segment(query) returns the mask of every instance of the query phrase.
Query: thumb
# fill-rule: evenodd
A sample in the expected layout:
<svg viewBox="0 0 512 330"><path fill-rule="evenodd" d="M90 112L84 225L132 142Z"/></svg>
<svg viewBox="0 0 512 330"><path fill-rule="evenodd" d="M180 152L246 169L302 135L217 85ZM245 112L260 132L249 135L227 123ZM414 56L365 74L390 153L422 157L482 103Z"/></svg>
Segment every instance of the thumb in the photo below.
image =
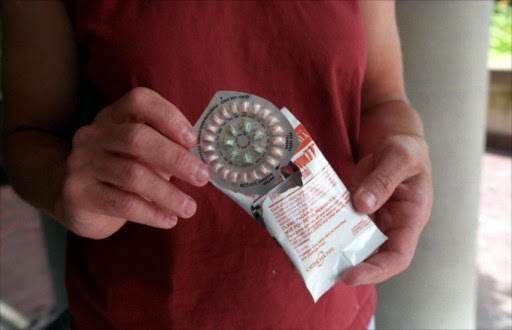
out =
<svg viewBox="0 0 512 330"><path fill-rule="evenodd" d="M408 163L403 161L402 157L398 157L391 153L381 159L375 158L374 167L372 171L364 178L355 193L353 199L353 203L357 210L362 213L367 214L373 213L381 207L390 197L399 184L408 178L409 172L409 168Z"/></svg>

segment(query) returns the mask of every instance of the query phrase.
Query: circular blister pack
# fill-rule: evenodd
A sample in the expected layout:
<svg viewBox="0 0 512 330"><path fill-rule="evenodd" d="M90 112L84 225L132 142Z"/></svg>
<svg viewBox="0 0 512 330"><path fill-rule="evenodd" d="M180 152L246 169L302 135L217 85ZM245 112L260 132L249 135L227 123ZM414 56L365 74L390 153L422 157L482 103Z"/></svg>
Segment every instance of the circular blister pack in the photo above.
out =
<svg viewBox="0 0 512 330"><path fill-rule="evenodd" d="M247 194L264 194L277 184L280 173L280 167L288 164L299 144L294 129L288 121L274 105L266 100L253 95L235 92L218 92L214 97L196 125L199 141L197 149L197 154L211 169L213 173L212 181L219 186Z"/></svg>

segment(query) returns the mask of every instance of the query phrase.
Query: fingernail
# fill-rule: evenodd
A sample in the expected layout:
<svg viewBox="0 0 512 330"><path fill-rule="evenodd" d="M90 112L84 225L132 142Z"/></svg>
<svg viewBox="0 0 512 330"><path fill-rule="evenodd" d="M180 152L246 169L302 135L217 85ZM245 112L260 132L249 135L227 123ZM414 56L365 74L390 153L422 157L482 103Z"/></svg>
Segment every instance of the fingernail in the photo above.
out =
<svg viewBox="0 0 512 330"><path fill-rule="evenodd" d="M361 191L363 192L359 193L359 196L368 206L369 207L373 209L376 205L377 201L375 196L373 193L366 191Z"/></svg>
<svg viewBox="0 0 512 330"><path fill-rule="evenodd" d="M169 229L175 226L178 220L177 216L173 214L169 214L166 219L165 221L166 223L166 227Z"/></svg>
<svg viewBox="0 0 512 330"><path fill-rule="evenodd" d="M194 129L190 127L185 127L182 132L182 136L185 142L192 144L194 143L195 144L197 137L197 135Z"/></svg>
<svg viewBox="0 0 512 330"><path fill-rule="evenodd" d="M187 196L187 197L184 203L183 209L186 216L192 216L195 212L197 208L197 205L195 201L191 198Z"/></svg>
<svg viewBox="0 0 512 330"><path fill-rule="evenodd" d="M210 178L210 172L207 166L203 164L199 164L196 169L195 174L194 172L194 177L197 183L202 184L207 182Z"/></svg>

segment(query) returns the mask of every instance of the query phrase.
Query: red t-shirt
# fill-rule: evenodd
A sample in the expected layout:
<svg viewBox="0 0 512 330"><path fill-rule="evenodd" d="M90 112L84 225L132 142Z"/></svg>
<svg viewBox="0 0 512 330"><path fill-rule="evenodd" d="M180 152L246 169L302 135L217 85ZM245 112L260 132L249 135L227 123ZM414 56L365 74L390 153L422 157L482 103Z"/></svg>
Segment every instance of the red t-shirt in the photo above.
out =
<svg viewBox="0 0 512 330"><path fill-rule="evenodd" d="M286 106L302 122L343 181L347 181L354 167L354 149L357 142L360 117L360 96L366 61L366 45L358 4L354 1L102 1L78 0L68 3L79 46L83 50L82 69L99 96L98 106L87 109L93 115L136 86L147 86L178 106L193 125L217 90L233 90L251 93L267 99L279 107ZM70 235L68 246L67 285L73 324L76 329L247 328L256 329L287 328L366 328L375 307L375 290L372 286L349 288L340 281L315 304L299 275L281 248L262 227L231 200L211 185L198 189L175 180L175 184L197 201L199 206L195 217L181 221L171 230L154 229L130 222L110 238L96 241Z"/></svg>

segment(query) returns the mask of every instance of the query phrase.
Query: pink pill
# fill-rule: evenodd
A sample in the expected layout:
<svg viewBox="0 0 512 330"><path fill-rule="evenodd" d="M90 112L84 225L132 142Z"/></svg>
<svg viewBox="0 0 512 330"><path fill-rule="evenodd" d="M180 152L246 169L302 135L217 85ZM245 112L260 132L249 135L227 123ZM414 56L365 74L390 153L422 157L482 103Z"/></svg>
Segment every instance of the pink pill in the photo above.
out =
<svg viewBox="0 0 512 330"><path fill-rule="evenodd" d="M257 115L260 110L261 106L260 104L255 104L251 107L250 112L252 114Z"/></svg>
<svg viewBox="0 0 512 330"><path fill-rule="evenodd" d="M230 174L231 171L229 169L225 168L223 168L220 173L221 178L225 180L227 179Z"/></svg>
<svg viewBox="0 0 512 330"><path fill-rule="evenodd" d="M215 162L212 167L213 171L216 173L218 173L221 169L224 166L219 162Z"/></svg>
<svg viewBox="0 0 512 330"><path fill-rule="evenodd" d="M229 119L231 116L231 115L225 107L223 107L220 109L220 113L225 119Z"/></svg>
<svg viewBox="0 0 512 330"><path fill-rule="evenodd" d="M279 148L275 147L272 147L270 150L270 154L274 156L279 158L282 157L283 153L283 150Z"/></svg>
<svg viewBox="0 0 512 330"><path fill-rule="evenodd" d="M250 172L250 179L251 181L255 181L259 179L260 179L260 177L259 173L255 170L254 170Z"/></svg>
<svg viewBox="0 0 512 330"><path fill-rule="evenodd" d="M208 135L203 135L202 137L202 141L207 142L213 142L215 141L215 137L214 135L210 135L206 134Z"/></svg>
<svg viewBox="0 0 512 330"><path fill-rule="evenodd" d="M210 132L212 133L216 133L218 131L219 127L216 125L209 123L205 125L205 129Z"/></svg>
<svg viewBox="0 0 512 330"><path fill-rule="evenodd" d="M284 131L283 130L281 126L277 125L275 126L271 129L272 136L273 135L275 136L282 135Z"/></svg>
<svg viewBox="0 0 512 330"><path fill-rule="evenodd" d="M241 173L239 179L240 182L243 183L247 183L248 181L248 174L246 173Z"/></svg>
<svg viewBox="0 0 512 330"><path fill-rule="evenodd" d="M260 172L264 175L266 175L270 173L271 171L265 164L261 164L258 169L259 169Z"/></svg>
<svg viewBox="0 0 512 330"><path fill-rule="evenodd" d="M279 161L274 158L270 156L267 156L265 160L271 167L275 167L279 165Z"/></svg>
<svg viewBox="0 0 512 330"><path fill-rule="evenodd" d="M276 137L272 138L272 144L274 145L281 146L285 144L285 139L282 137Z"/></svg>
<svg viewBox="0 0 512 330"><path fill-rule="evenodd" d="M218 159L218 156L215 154L210 154L212 155L208 155L205 159L206 162L209 163Z"/></svg>
<svg viewBox="0 0 512 330"><path fill-rule="evenodd" d="M274 125L280 121L274 116L269 116L266 121L267 125L271 126L270 127Z"/></svg>
<svg viewBox="0 0 512 330"><path fill-rule="evenodd" d="M203 152L211 152L215 151L215 147L212 145L202 145L201 148Z"/></svg>
<svg viewBox="0 0 512 330"><path fill-rule="evenodd" d="M214 123L218 125L223 125L221 124L225 121L221 118L216 114L215 114L213 115L212 115L211 119Z"/></svg>
<svg viewBox="0 0 512 330"><path fill-rule="evenodd" d="M241 112L246 114L249 109L250 103L247 101L243 102L242 101L241 108Z"/></svg>
<svg viewBox="0 0 512 330"><path fill-rule="evenodd" d="M230 104L230 109L232 114L237 114L238 112L238 108L236 103L234 102Z"/></svg>
<svg viewBox="0 0 512 330"><path fill-rule="evenodd" d="M271 111L269 109L265 108L261 110L258 115L260 115L258 116L264 120L270 115Z"/></svg>
<svg viewBox="0 0 512 330"><path fill-rule="evenodd" d="M229 175L229 181L236 183L238 179L238 175L240 175L236 172L231 172Z"/></svg>

